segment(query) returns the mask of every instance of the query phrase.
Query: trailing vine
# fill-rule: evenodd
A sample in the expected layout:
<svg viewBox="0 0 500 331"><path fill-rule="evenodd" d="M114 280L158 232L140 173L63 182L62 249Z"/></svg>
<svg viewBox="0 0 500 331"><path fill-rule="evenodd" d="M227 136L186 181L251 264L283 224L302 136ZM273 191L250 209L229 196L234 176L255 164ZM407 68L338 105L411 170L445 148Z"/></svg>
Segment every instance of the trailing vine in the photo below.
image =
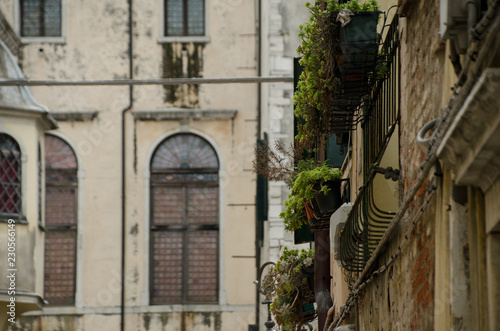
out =
<svg viewBox="0 0 500 331"><path fill-rule="evenodd" d="M331 132L331 126L333 119L333 109L336 101L341 94L338 64L342 62L338 39L339 25L336 20L336 16L341 9L348 9L352 11L379 11L376 0L370 0L361 4L356 0L352 0L340 5L337 0L321 0L314 3L306 2L306 6L311 14L308 21L303 25L299 25L299 36L301 44L297 50L302 57L299 62L304 68L300 76L296 91L294 95L295 114L299 120L297 140L310 149L318 145L321 138L326 138Z"/></svg>

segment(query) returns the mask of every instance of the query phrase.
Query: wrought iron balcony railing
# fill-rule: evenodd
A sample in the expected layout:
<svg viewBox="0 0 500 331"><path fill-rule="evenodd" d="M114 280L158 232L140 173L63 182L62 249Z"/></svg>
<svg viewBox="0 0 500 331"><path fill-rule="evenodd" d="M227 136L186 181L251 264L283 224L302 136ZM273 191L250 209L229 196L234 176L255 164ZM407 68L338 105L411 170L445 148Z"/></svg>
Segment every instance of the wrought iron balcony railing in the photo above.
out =
<svg viewBox="0 0 500 331"><path fill-rule="evenodd" d="M396 14L385 35L385 39L379 50L378 66L377 71L384 75L375 81L370 94L360 111L360 120L363 131L363 162L364 184L358 194L351 211L340 235L340 259L345 270L349 272L358 272L362 270L385 232L395 213L388 210L387 206L381 206L380 199L376 199L376 195L384 194L376 191L383 175L379 173L384 170L379 167L391 139L398 125L399 113L399 57L398 18ZM397 170L387 176L397 180ZM388 196L387 199L392 199L397 201L398 197ZM392 170L386 170L386 174Z"/></svg>

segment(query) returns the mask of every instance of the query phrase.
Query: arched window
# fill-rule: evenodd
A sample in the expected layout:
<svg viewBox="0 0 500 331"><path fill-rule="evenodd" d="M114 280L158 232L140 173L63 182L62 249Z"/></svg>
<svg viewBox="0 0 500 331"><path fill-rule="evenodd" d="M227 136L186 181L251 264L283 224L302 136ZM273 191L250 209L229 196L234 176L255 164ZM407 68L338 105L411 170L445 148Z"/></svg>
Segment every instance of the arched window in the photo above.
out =
<svg viewBox="0 0 500 331"><path fill-rule="evenodd" d="M75 300L76 243L77 239L77 162L75 154L70 146L60 138L52 135L45 135L45 177L46 181L45 192L45 222L47 231L45 238L45 260L44 295L51 305L73 305Z"/></svg>
<svg viewBox="0 0 500 331"><path fill-rule="evenodd" d="M10 136L0 132L0 215L2 219L7 219L11 218L17 220L21 220L22 216L22 203L21 180L21 151L18 143Z"/></svg>
<svg viewBox="0 0 500 331"><path fill-rule="evenodd" d="M219 163L216 153L210 144L200 137L190 134L178 134L164 140L155 150L151 163L151 180L150 184L151 203L150 240L151 249L150 268L151 277L150 294L150 304L218 303L218 263L219 213L218 206L219 196L218 179Z"/></svg>

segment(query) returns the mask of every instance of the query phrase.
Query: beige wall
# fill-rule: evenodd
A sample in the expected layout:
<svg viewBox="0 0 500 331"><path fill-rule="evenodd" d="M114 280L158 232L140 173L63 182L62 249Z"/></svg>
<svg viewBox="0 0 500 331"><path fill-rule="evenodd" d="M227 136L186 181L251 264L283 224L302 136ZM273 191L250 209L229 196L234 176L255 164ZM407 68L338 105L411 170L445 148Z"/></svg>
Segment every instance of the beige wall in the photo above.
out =
<svg viewBox="0 0 500 331"><path fill-rule="evenodd" d="M0 326L5 327L6 319L14 316L7 316L6 306L10 299L9 291L14 290L16 294L15 318L18 319L23 312L35 309L40 309L40 300L43 295L43 245L44 235L39 226L38 193L38 145L43 146L43 126L37 114L24 113L19 110L0 109L0 133L6 133L16 140L21 150L22 213L26 220L17 222L13 228L6 222L0 222L0 240L2 244L0 248L0 267L6 276L0 278L0 290L9 292L0 292ZM6 270L13 268L8 263L8 255L7 244L12 236L8 236L8 229L15 229L15 265L14 278L7 278L12 272ZM12 279L15 287L10 287Z"/></svg>
<svg viewBox="0 0 500 331"><path fill-rule="evenodd" d="M255 322L255 232L255 176L251 170L257 123L257 84L231 84L171 87L153 86L138 86L133 89L134 105L126 115L126 299L126 330L225 330L246 329ZM32 87L33 95L54 113L70 114L68 120L59 120L60 129L53 131L73 147L79 161L78 182L79 187L77 289L75 307L46 307L41 314L32 314L24 319L22 329L52 330L57 327L74 330L106 329L118 330L120 325L121 231L121 112L129 103L128 86L71 87ZM148 282L149 278L149 162L155 147L166 137L177 132L189 132L200 135L212 144L220 159L220 305L162 306L149 306ZM253 1L207 1L208 32L209 42L181 43L159 43L161 1L133 0L134 37L133 44L134 78L141 79L180 77L256 77L256 41L255 10ZM64 1L64 43L28 43L24 45L21 66L28 79L91 80L128 78L128 10L126 1ZM130 114L159 110L166 111L172 107L185 107L208 110L235 110L236 116L226 119L214 118L146 121L135 118ZM0 7L9 22L15 26L16 0L1 2ZM98 112L96 119L81 121L71 120L71 113Z"/></svg>

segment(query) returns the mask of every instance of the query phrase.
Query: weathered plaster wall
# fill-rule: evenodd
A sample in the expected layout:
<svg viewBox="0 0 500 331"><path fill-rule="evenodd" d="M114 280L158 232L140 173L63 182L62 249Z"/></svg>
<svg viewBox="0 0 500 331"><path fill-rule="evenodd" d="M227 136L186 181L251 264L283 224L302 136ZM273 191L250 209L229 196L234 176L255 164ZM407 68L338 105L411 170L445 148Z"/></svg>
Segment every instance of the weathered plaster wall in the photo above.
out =
<svg viewBox="0 0 500 331"><path fill-rule="evenodd" d="M293 58L300 55L296 52L300 42L298 37L299 25L304 23L309 18L309 13L304 4L278 0L263 4L263 29L262 62L263 75L276 76L293 76ZM262 127L264 132L268 133L270 145L273 146L277 140L287 146L291 146L294 140L293 103L293 85L289 83L274 83L263 85L263 108ZM267 238L269 245L266 260L277 261L283 246L293 246L293 233L285 232L283 221L279 216L284 207L284 202L290 192L284 183L274 182L269 182L269 227Z"/></svg>
<svg viewBox="0 0 500 331"><path fill-rule="evenodd" d="M446 99L443 95L449 95L450 72L446 57L445 44L438 36L439 13L439 2L429 1L413 2L405 17L400 18L399 25L401 46L400 51L401 70L400 75L401 89L400 103L401 111L400 124L396 134L396 151L399 147L399 166L401 170L399 199L405 196L415 179L425 155L425 150L415 142L416 136L421 127L438 116ZM435 326L436 290L435 286L436 262L436 255L443 253L435 251L437 243L449 239L436 232L436 225L441 216L441 206L437 205L436 195L424 212L398 257L391 266L364 289L357 300L358 312L351 314L350 323L358 323L360 330L432 330ZM425 184L410 207L407 214L391 237L388 245L375 264L380 267L397 252L413 217L424 200L426 192ZM356 180L361 174L362 160L359 149L361 138L359 132L353 134L353 146L352 161L347 168L353 178L352 191L355 195L360 183ZM382 10L388 9L390 2L381 2ZM392 212L397 205L386 205ZM387 194L387 190L379 189L378 193Z"/></svg>
<svg viewBox="0 0 500 331"><path fill-rule="evenodd" d="M133 107L126 117L126 298L126 330L247 330L249 324L255 323L255 234L255 174L251 171L257 124L257 84L232 84L228 85L137 86L133 88ZM70 87L33 87L32 91L36 98L53 112L69 114L57 131L74 149L79 161L79 236L77 276L78 289L75 307L48 307L41 313L25 317L16 328L20 330L63 330L118 329L120 324L121 220L121 114L129 103L129 86ZM214 145L221 159L220 248L220 301L218 305L164 306L149 306L149 268L147 263L149 255L149 163L152 151L166 136L176 132L190 132L201 135ZM137 0L133 2L133 79L211 77L256 77L256 34L254 1L207 1L209 43L160 43L160 1ZM105 1L93 0L88 2L65 1L64 43L48 43L38 42L26 44L20 61L27 79L92 80L129 79L128 38L128 2L115 0ZM213 118L145 121L132 118L131 112L167 110L174 107L214 110L235 110L235 118L221 119ZM0 4L8 21L15 25L13 0ZM71 120L71 113L98 112L96 119ZM29 162L36 162L36 150L30 152ZM29 183L36 183L36 178L29 178ZM35 272L43 272L40 264Z"/></svg>
<svg viewBox="0 0 500 331"><path fill-rule="evenodd" d="M17 223L15 227L16 232L16 264L20 272L16 273L16 290L36 293L40 295L43 293L43 257L41 253L43 245L43 233L38 226L39 215L38 206L38 162L37 158L39 142L43 146L43 130L37 124L36 116L17 117L0 114L0 132L8 134L18 142L21 150L22 210L27 222L26 224ZM0 223L0 239L3 243L7 243L7 223ZM0 248L0 252L5 258L0 261L3 270L7 270L7 244ZM0 289L5 289L9 287L9 280L3 276L0 280Z"/></svg>

